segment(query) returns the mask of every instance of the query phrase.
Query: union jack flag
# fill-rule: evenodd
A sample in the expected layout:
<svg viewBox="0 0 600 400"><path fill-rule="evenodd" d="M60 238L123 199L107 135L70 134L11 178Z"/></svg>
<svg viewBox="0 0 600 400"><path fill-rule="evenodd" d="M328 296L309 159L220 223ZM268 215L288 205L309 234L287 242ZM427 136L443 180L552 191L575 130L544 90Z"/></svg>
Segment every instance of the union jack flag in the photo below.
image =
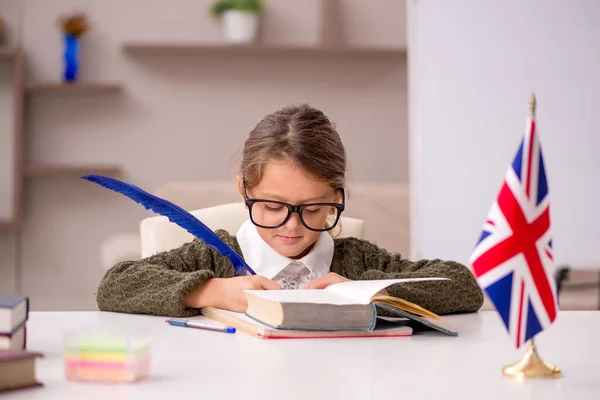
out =
<svg viewBox="0 0 600 400"><path fill-rule="evenodd" d="M512 163L506 173L504 181L483 227L483 231L470 259L473 272L479 284L485 291L497 310L517 348L553 323L557 315L558 308L552 248L548 188L540 142L536 132L536 125L533 117L527 120L527 129Z"/></svg>

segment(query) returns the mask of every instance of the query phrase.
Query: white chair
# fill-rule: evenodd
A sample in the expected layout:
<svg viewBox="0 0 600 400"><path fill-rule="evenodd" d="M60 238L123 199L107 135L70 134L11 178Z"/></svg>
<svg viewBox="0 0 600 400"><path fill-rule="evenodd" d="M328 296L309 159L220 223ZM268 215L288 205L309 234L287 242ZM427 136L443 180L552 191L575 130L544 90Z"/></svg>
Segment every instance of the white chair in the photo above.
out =
<svg viewBox="0 0 600 400"><path fill-rule="evenodd" d="M171 222L164 215L143 219L140 224L141 250L143 258L153 255L159 252L171 250L193 240L193 235L177 225ZM234 235L243 223L249 218L248 212L243 202L237 202L197 210L189 211L212 230L223 229ZM336 237L352 237L363 238L364 230L364 221L357 219L341 216L341 230Z"/></svg>
<svg viewBox="0 0 600 400"><path fill-rule="evenodd" d="M351 216L367 222L369 226L360 232L360 237L370 241L390 251L397 251L407 257L409 248L408 185L373 183L357 183L350 183L347 208L342 217L343 236L359 236L356 232L347 233L352 224ZM155 189L154 194L171 201L187 210L197 210L241 201L235 184L230 181L178 181L168 183ZM139 260L146 251L142 251L140 234L136 232L126 233L116 232L104 240L101 245L102 267L104 271L123 261ZM238 230L233 227L228 228L220 224L225 223L222 219L218 224L211 226L215 229L224 228L233 234ZM211 216L203 216L201 220L206 223L211 221Z"/></svg>

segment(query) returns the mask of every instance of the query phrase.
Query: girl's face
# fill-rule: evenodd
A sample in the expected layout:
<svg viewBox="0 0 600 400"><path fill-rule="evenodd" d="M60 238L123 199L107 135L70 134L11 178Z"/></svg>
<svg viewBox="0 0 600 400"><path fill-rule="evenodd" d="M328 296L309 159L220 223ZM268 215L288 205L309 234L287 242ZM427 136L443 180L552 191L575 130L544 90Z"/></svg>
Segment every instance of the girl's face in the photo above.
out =
<svg viewBox="0 0 600 400"><path fill-rule="evenodd" d="M342 201L341 191L335 191L330 185L311 176L288 160L273 160L268 163L264 169L262 179L258 185L247 189L247 196L250 198L272 200L298 205L310 203L338 203ZM321 232L309 230L301 223L298 213L294 213L284 225L278 228L270 229L256 227L259 234L269 245L281 255L292 258L301 258L309 252L312 246L320 236ZM323 212L310 214L311 227L317 225L324 228L328 214L327 210ZM243 196L243 185L242 178L238 175L237 180L239 192ZM305 210L304 219L308 217Z"/></svg>

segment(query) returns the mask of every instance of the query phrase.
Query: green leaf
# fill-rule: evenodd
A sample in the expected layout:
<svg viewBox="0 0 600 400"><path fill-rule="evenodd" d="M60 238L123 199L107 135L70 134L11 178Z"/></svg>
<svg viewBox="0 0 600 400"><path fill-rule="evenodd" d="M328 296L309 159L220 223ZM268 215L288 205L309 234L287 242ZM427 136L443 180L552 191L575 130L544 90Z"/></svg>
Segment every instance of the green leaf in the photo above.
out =
<svg viewBox="0 0 600 400"><path fill-rule="evenodd" d="M258 14L264 12L264 5L262 0L218 0L213 3L210 9L210 14L215 17L220 17L227 11L232 10L236 10L245 12L254 13Z"/></svg>

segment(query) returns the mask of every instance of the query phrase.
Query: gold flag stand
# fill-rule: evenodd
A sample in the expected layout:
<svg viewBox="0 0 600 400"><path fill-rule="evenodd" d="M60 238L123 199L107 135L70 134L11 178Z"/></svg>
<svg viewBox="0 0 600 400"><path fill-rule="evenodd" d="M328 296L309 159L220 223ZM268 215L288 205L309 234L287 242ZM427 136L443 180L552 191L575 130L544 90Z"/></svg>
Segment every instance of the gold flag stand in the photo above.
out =
<svg viewBox="0 0 600 400"><path fill-rule="evenodd" d="M503 370L503 374L507 376L519 378L557 378L562 376L561 370L557 367L549 363L543 361L539 355L533 339L529 343L527 352L523 358L517 363L507 366Z"/></svg>
<svg viewBox="0 0 600 400"><path fill-rule="evenodd" d="M562 376L561 370L557 367L549 363L543 361L538 354L533 338L532 338L528 345L528 349L524 357L517 363L507 366L503 370L503 374L507 376L518 378L557 378ZM535 93L532 92L530 106L531 118L535 120L536 100Z"/></svg>

